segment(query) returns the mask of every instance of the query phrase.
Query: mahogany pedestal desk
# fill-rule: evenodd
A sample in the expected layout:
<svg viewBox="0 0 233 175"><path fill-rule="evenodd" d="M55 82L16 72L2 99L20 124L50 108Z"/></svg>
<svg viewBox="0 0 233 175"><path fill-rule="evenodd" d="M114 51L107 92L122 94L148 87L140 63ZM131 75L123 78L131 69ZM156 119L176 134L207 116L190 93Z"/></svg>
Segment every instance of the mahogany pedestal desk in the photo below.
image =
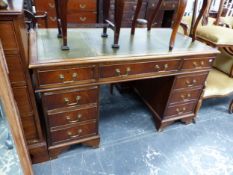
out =
<svg viewBox="0 0 233 175"><path fill-rule="evenodd" d="M107 84L130 81L135 90L143 100L152 112L157 130L160 130L175 121L180 120L187 124L193 121L197 112L196 110L201 97L206 79L214 59L218 51L197 41L193 42L191 38L178 34L176 43L172 52L169 51L169 44L171 29L152 29L153 32L148 33L146 29L139 29L135 34L137 39L133 39L130 34L130 29L122 29L120 39L122 46L119 50L112 50L111 45L111 40L113 36L109 35L110 39L106 39L99 37L103 29L69 29L71 51L60 51L60 42L56 37L57 31L54 29L39 29L37 35L31 33L31 41L38 41L31 48L34 54L31 58L29 66L33 73L34 87L37 95L43 107L44 117L47 133L47 138L49 153L52 158L56 157L60 152L70 147L70 145L80 143L98 148L100 138L98 130L99 114L99 87L103 84Z"/></svg>

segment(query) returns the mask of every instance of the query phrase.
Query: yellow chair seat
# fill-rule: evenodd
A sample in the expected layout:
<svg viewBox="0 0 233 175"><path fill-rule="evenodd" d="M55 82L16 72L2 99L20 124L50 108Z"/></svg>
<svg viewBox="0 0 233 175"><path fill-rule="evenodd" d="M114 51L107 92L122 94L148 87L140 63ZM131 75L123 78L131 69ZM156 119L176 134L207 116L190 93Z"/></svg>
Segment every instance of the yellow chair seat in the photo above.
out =
<svg viewBox="0 0 233 175"><path fill-rule="evenodd" d="M226 24L232 28L233 28L233 17L229 17L231 16L227 17L221 17L220 21L221 20L224 24Z"/></svg>
<svg viewBox="0 0 233 175"><path fill-rule="evenodd" d="M217 45L232 45L233 47L233 29L228 28L219 26L211 25L207 25L209 26L205 26L199 27L196 34L197 34L197 36L203 39L211 42Z"/></svg>
<svg viewBox="0 0 233 175"><path fill-rule="evenodd" d="M220 71L216 70L217 69L212 69L209 74L207 78L206 88L204 94L204 98L209 98L215 96L225 96L231 93L233 93L233 78L231 78L225 74Z"/></svg>

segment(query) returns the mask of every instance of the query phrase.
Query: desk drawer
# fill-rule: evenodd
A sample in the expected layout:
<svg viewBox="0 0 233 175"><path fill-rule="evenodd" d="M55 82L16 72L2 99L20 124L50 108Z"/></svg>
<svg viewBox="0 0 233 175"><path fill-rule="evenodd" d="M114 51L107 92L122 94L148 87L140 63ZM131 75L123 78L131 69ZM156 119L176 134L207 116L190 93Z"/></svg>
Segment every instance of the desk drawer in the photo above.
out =
<svg viewBox="0 0 233 175"><path fill-rule="evenodd" d="M67 125L71 125L90 120L97 119L98 114L97 107L87 107L89 108L78 109L74 109L67 112L62 112L54 114L49 114L48 117L49 126L52 127L62 126Z"/></svg>
<svg viewBox="0 0 233 175"><path fill-rule="evenodd" d="M202 90L200 89L193 89L195 90L191 89L193 90L185 90L173 91L172 95L171 96L169 101L169 105L177 103L180 103L187 102L195 100L199 100L199 98L201 94Z"/></svg>
<svg viewBox="0 0 233 175"><path fill-rule="evenodd" d="M194 114L194 110L196 105L196 100L195 102L185 103L187 104L182 104L174 106L171 106L166 109L164 117L167 118L177 117L189 114L193 114L192 113Z"/></svg>
<svg viewBox="0 0 233 175"><path fill-rule="evenodd" d="M184 64L183 62L182 70L188 70L192 69L194 70L203 69L207 69L211 68L213 62L213 58L193 58L191 59L184 59Z"/></svg>
<svg viewBox="0 0 233 175"><path fill-rule="evenodd" d="M48 110L57 109L55 108L71 107L78 106L86 104L97 103L98 99L98 87L88 87L90 88L80 89L73 89L56 91L44 93L42 99L47 109Z"/></svg>
<svg viewBox="0 0 233 175"><path fill-rule="evenodd" d="M187 76L178 76L175 81L174 89L191 88L195 87L199 87L203 86L205 81L208 74L209 73L204 73L202 74L194 74Z"/></svg>
<svg viewBox="0 0 233 175"><path fill-rule="evenodd" d="M74 84L93 82L95 81L94 73L95 69L95 66L89 66L87 67L76 67L60 69L46 70L39 70L38 73L38 82L39 86L44 86L60 84L60 85L65 84L63 85L69 84L76 83Z"/></svg>
<svg viewBox="0 0 233 175"><path fill-rule="evenodd" d="M126 79L131 76L138 76L146 74L163 73L169 72L178 71L180 65L180 61L178 60L170 60L168 61L164 61L146 62L141 62L133 64L121 63L122 64L108 65L102 65L100 68L100 78L115 78L117 79L122 78L126 78Z"/></svg>
<svg viewBox="0 0 233 175"><path fill-rule="evenodd" d="M76 140L87 137L98 134L97 133L97 126L96 122L90 122L90 123L79 125L78 125L71 127L63 129L50 132L51 137L51 141L53 145L54 144L61 142L65 142L73 140Z"/></svg>

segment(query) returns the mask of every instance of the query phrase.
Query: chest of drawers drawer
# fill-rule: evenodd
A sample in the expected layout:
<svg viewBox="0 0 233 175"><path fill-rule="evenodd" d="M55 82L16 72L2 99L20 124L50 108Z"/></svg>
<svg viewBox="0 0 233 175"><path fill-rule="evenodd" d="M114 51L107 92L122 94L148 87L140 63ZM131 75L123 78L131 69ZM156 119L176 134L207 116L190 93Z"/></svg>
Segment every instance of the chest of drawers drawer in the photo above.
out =
<svg viewBox="0 0 233 175"><path fill-rule="evenodd" d="M188 59L184 59L183 65L182 66L182 70L189 70L193 69L194 70L203 69L207 69L211 68L211 67L213 63L213 58L192 58Z"/></svg>
<svg viewBox="0 0 233 175"><path fill-rule="evenodd" d="M38 70L37 73L38 81L38 85L39 87L52 86L62 85L73 84L85 83L94 82L95 80L94 71L95 73L95 66L89 66L87 67L79 67L75 68L75 67L59 69L59 68L51 70Z"/></svg>
<svg viewBox="0 0 233 175"><path fill-rule="evenodd" d="M168 61L164 61L146 62L147 63L141 62L133 64L129 64L125 63L120 64L108 65L104 65L100 66L100 79L111 78L119 79L119 78L123 79L127 78L126 79L133 76L138 76L148 74L162 73L171 72L175 71L174 72L178 71L180 64L180 60L166 60Z"/></svg>
<svg viewBox="0 0 233 175"><path fill-rule="evenodd" d="M68 14L68 22L72 23L85 24L89 24L96 23L97 21L97 16L96 12L80 12L78 13Z"/></svg>
<svg viewBox="0 0 233 175"><path fill-rule="evenodd" d="M59 143L64 142L81 139L82 138L89 137L98 133L97 129L97 125L96 122L89 122L89 123L77 125L74 126L61 129L52 131L50 133L51 141L52 143L50 144L54 145Z"/></svg>
<svg viewBox="0 0 233 175"><path fill-rule="evenodd" d="M88 104L97 103L98 97L98 88L97 86L95 87L91 87L83 89L76 89L62 90L44 93L42 98L44 106L45 106L47 110L57 109L58 108L71 107L83 105Z"/></svg>
<svg viewBox="0 0 233 175"><path fill-rule="evenodd" d="M176 89L190 88L199 87L201 86L202 87L205 81L208 74L209 73L203 72L205 73L198 74L194 74L183 76L178 76L175 81L175 83L173 88Z"/></svg>
<svg viewBox="0 0 233 175"><path fill-rule="evenodd" d="M164 117L165 119L170 118L177 117L190 114L194 114L194 110L196 105L196 102L188 102L190 103L185 103L173 106L168 107L165 112Z"/></svg>
<svg viewBox="0 0 233 175"><path fill-rule="evenodd" d="M169 103L169 105L173 105L174 104L187 102L195 100L197 101L199 98L201 94L202 90L203 89L193 89L189 90L189 89L187 90L183 90L173 91L170 98Z"/></svg>
<svg viewBox="0 0 233 175"><path fill-rule="evenodd" d="M53 128L54 127L58 127L68 125L72 125L86 121L92 120L96 120L97 119L98 111L96 106L92 107L79 108L71 109L68 111L56 113L51 114L50 112L48 115L48 119L49 127Z"/></svg>

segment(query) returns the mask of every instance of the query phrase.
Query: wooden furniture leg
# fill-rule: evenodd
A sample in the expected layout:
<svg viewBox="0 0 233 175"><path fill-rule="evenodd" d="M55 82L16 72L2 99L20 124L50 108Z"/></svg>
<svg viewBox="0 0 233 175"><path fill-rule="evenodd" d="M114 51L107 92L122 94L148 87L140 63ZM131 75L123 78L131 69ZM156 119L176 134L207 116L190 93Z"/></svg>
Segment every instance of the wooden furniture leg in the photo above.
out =
<svg viewBox="0 0 233 175"><path fill-rule="evenodd" d="M131 31L131 35L134 35L135 31L136 23L141 9L143 0L138 0L137 4L136 9L132 23Z"/></svg>
<svg viewBox="0 0 233 175"><path fill-rule="evenodd" d="M59 13L58 17L60 18L61 27L61 31L63 40L63 45L61 47L62 50L69 50L69 48L67 44L67 8L68 0L57 0L58 2L57 7L58 5L58 15ZM58 34L59 36L59 33Z"/></svg>
<svg viewBox="0 0 233 175"><path fill-rule="evenodd" d="M58 35L57 36L58 38L62 38L61 24L59 23L61 23L60 19L60 15L59 8L60 7L59 3L60 1L59 0L55 0L55 5L56 15L56 19L58 31Z"/></svg>
<svg viewBox="0 0 233 175"><path fill-rule="evenodd" d="M122 20L124 7L124 0L115 0L115 22L114 37L114 42L112 46L112 48L119 48L119 44L118 44L120 32Z"/></svg>
<svg viewBox="0 0 233 175"><path fill-rule="evenodd" d="M199 23L208 6L208 4L209 4L211 0L203 0L203 4L197 19L195 23L192 31L190 35L191 36L193 41L197 40L196 39L196 31Z"/></svg>
<svg viewBox="0 0 233 175"><path fill-rule="evenodd" d="M150 31L152 27L153 22L155 19L157 15L162 4L163 0L159 0L155 9L153 12L153 13L149 19L147 24L147 28L149 32Z"/></svg>
<svg viewBox="0 0 233 175"><path fill-rule="evenodd" d="M229 113L232 114L233 112L233 100L232 100L229 106Z"/></svg>
<svg viewBox="0 0 233 175"><path fill-rule="evenodd" d="M182 18L184 14L187 3L187 0L179 0L179 4L177 12L176 19L174 23L172 28L172 32L170 40L169 49L171 51L173 49L176 37L176 35L178 31Z"/></svg>
<svg viewBox="0 0 233 175"><path fill-rule="evenodd" d="M105 2L103 4L103 12L104 24L107 26L104 26L103 30L102 37L108 37L107 30L108 26L107 25L107 21L106 21L109 17L110 4L110 0L105 0Z"/></svg>

